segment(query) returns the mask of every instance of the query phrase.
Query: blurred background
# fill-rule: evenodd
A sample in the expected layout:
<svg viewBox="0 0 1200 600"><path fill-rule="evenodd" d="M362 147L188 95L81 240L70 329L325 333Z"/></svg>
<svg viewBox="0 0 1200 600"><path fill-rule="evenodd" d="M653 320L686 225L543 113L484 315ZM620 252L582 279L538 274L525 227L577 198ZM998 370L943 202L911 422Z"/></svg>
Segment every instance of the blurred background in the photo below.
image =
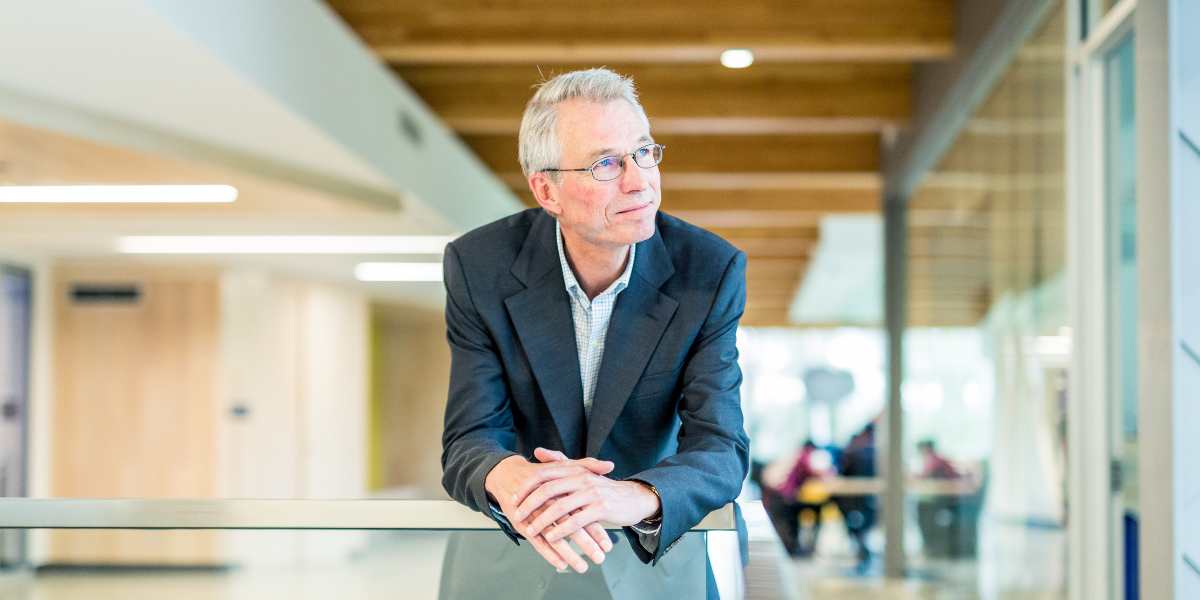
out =
<svg viewBox="0 0 1200 600"><path fill-rule="evenodd" d="M1200 8L1186 0L813 0L624 5L523 1L441 0L23 2L0 0L0 490L0 496L48 498L447 498L440 484L441 433L449 371L440 265L443 245L468 230L534 205L516 160L517 126L534 85L560 72L603 65L633 78L665 155L662 210L717 233L748 254L748 304L737 336L753 468L743 492L752 538L747 598L1194 598L1200 591L1200 484L1182 463L1200 449L1193 381L1200 381L1196 243L1183 235L1200 189L1200 47L1183 34L1200 22ZM0 530L0 598L159 597L165 585L196 597L383 596L408 580L414 597L434 597L443 538L431 533L342 532Z"/></svg>

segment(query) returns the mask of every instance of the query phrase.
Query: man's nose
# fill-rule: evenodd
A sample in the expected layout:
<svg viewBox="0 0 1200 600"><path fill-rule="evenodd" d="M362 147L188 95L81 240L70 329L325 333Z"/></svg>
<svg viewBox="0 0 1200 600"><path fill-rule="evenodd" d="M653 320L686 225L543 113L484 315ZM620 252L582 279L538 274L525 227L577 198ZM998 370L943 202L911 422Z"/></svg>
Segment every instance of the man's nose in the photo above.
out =
<svg viewBox="0 0 1200 600"><path fill-rule="evenodd" d="M631 156L625 156L623 159L623 172L620 178L621 191L625 193L630 193L642 190L646 187L646 175L643 168L637 165Z"/></svg>

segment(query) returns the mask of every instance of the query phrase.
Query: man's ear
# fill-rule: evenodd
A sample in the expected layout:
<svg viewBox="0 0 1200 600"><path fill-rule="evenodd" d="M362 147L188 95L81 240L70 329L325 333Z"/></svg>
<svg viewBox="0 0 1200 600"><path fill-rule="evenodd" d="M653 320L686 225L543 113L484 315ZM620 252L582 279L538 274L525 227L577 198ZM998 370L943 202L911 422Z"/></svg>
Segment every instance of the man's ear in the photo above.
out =
<svg viewBox="0 0 1200 600"><path fill-rule="evenodd" d="M543 172L538 172L529 176L528 183L536 202L545 210L552 215L556 217L563 211L558 199L558 190L557 186L551 179L550 174Z"/></svg>

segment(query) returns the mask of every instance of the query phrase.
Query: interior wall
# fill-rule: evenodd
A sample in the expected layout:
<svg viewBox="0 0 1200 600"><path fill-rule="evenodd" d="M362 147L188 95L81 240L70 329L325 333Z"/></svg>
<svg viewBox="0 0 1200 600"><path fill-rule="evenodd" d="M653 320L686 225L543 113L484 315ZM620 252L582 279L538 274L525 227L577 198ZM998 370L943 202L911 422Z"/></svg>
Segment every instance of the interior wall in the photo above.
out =
<svg viewBox="0 0 1200 600"><path fill-rule="evenodd" d="M220 429L219 452L222 467L221 496L249 498L299 498L301 478L299 420L299 355L301 286L277 281L261 270L233 269L222 274L222 317L221 330L223 373L221 405L225 426ZM223 552L231 561L243 564L289 564L299 559L298 531L229 531L223 535Z"/></svg>
<svg viewBox="0 0 1200 600"><path fill-rule="evenodd" d="M336 286L285 279L252 268L227 271L222 278L224 387L221 455L225 474L222 497L253 498L360 498L366 496L368 304L363 294ZM225 557L235 563L255 566L338 561L347 557L366 543L364 532L225 531Z"/></svg>
<svg viewBox="0 0 1200 600"><path fill-rule="evenodd" d="M219 283L214 270L60 262L54 269L55 365L51 495L58 497L94 497L198 498L215 496L218 464L213 449L218 422L216 410L218 359ZM52 532L49 561L58 563L201 564L216 561L216 532L70 531ZM135 303L72 301L71 287L80 284L134 284L141 294Z"/></svg>
<svg viewBox="0 0 1200 600"><path fill-rule="evenodd" d="M364 498L367 492L368 344L368 303L364 294L332 286L307 284L303 288L301 302L299 397L301 449L298 457L303 463L300 498ZM301 533L300 558L305 564L337 562L364 548L368 537L364 531L306 531Z"/></svg>
<svg viewBox="0 0 1200 600"><path fill-rule="evenodd" d="M299 496L301 475L298 460L301 445L298 427L300 412L296 403L300 386L299 342L300 338L302 289L297 285L277 281L261 271L234 269L223 274L221 284L222 319L221 324L223 386L220 411L224 414L220 443L222 467L221 495L227 497L292 498Z"/></svg>
<svg viewBox="0 0 1200 600"><path fill-rule="evenodd" d="M375 493L424 498L447 498L441 483L441 438L449 377L450 357L445 335L444 317L440 312L414 309L400 310L376 306L372 316L373 342L373 411L372 438L375 443L372 479Z"/></svg>
<svg viewBox="0 0 1200 600"><path fill-rule="evenodd" d="M32 497L97 497L358 498L366 495L368 304L364 294L337 286L277 278L261 271L169 266L107 261L64 261L0 250L0 260L31 270L35 285L30 400L29 492ZM363 532L30 531L30 564L259 564L343 560L366 542ZM138 282L146 296L138 306L73 306L65 302L70 281Z"/></svg>

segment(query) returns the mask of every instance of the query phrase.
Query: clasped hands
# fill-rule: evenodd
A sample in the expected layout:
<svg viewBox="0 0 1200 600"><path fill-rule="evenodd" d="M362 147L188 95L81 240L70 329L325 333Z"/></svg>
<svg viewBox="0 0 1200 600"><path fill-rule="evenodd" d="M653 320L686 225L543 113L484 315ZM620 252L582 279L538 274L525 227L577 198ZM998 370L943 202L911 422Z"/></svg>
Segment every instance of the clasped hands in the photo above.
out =
<svg viewBox="0 0 1200 600"><path fill-rule="evenodd" d="M636 524L656 514L660 509L658 496L646 485L636 481L620 481L605 477L616 466L611 462L594 458L570 459L560 452L537 447L533 456L540 462L533 463L518 455L510 456L496 465L485 478L485 488L516 530L524 536L541 556L561 571L569 567L580 573L587 572L588 565L567 541L571 541L597 565L614 546L600 522L623 526Z"/></svg>

